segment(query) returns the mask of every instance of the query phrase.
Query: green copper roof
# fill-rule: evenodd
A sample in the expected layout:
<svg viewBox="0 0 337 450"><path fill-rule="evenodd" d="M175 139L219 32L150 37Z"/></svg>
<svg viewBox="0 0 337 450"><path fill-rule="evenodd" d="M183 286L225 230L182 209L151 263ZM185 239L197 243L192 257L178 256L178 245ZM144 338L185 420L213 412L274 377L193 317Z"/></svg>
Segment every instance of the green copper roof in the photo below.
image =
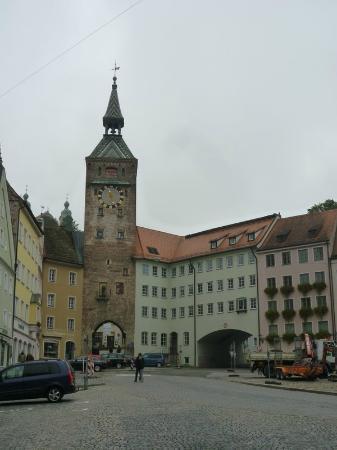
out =
<svg viewBox="0 0 337 450"><path fill-rule="evenodd" d="M119 130L124 127L124 119L122 115L119 103L116 81L116 77L113 78L114 81L108 105L107 110L103 118L103 125L106 129Z"/></svg>
<svg viewBox="0 0 337 450"><path fill-rule="evenodd" d="M102 139L93 151L90 156L90 158L96 158L119 159L134 159L134 157L126 144L123 139L121 135L113 134L105 134Z"/></svg>

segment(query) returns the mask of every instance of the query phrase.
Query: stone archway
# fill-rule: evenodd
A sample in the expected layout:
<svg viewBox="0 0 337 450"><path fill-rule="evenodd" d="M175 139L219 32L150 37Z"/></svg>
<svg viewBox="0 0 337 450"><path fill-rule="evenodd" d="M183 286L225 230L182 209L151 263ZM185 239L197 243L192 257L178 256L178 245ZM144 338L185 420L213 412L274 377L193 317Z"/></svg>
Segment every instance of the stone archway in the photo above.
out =
<svg viewBox="0 0 337 450"><path fill-rule="evenodd" d="M247 365L245 358L244 351L247 340L252 335L242 330L228 329L224 330L219 330L211 333L198 340L198 367L231 368L234 364L238 367ZM235 352L235 356L234 358L233 352Z"/></svg>
<svg viewBox="0 0 337 450"><path fill-rule="evenodd" d="M70 360L74 359L75 351L75 343L72 341L68 341L66 342L65 351L65 359Z"/></svg>
<svg viewBox="0 0 337 450"><path fill-rule="evenodd" d="M96 327L92 334L92 345L91 352L94 354L99 354L102 352L126 352L125 344L126 338L126 334L118 324L112 321L105 321Z"/></svg>

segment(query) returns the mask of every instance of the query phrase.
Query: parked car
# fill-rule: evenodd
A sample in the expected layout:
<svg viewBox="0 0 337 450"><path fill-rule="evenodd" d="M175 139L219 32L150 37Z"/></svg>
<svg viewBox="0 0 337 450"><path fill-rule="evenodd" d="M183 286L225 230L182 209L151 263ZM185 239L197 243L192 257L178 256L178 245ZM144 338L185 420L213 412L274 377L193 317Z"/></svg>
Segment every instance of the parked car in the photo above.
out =
<svg viewBox="0 0 337 450"><path fill-rule="evenodd" d="M87 363L88 357L86 356L82 356L75 359L69 361L69 362L74 370L81 371L83 370L83 366L87 368ZM107 367L107 363L103 360L96 356L92 358L94 365L94 370L95 372L99 372Z"/></svg>
<svg viewBox="0 0 337 450"><path fill-rule="evenodd" d="M109 353L111 354L104 355L104 361L106 361L107 367L112 367L117 368L126 367L130 365L131 357L123 353Z"/></svg>
<svg viewBox="0 0 337 450"><path fill-rule="evenodd" d="M49 402L59 402L65 394L70 394L76 392L74 372L66 360L42 360L19 363L11 366L5 369L0 372L0 401L13 400L18 400L32 398L41 398L46 397Z"/></svg>
<svg viewBox="0 0 337 450"><path fill-rule="evenodd" d="M157 367L161 367L165 365L165 356L159 353L146 353L143 355L144 361L144 365L148 367L151 366Z"/></svg>

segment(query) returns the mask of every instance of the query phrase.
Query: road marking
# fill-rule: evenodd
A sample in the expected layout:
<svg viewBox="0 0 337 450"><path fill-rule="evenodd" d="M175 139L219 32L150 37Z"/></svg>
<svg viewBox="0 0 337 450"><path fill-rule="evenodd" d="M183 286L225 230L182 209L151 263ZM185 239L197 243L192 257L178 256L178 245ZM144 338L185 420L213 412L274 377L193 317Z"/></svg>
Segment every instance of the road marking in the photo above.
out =
<svg viewBox="0 0 337 450"><path fill-rule="evenodd" d="M113 376L126 377L133 377L136 375L132 374L116 374ZM149 377L153 375L150 374L146 374L142 376Z"/></svg>

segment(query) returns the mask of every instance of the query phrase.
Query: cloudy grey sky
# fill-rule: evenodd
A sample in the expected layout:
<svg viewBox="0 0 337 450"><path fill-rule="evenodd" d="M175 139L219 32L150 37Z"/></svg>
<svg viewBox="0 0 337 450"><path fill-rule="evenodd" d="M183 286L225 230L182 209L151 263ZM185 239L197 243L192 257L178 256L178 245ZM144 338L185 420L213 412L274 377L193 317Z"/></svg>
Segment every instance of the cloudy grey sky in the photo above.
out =
<svg viewBox="0 0 337 450"><path fill-rule="evenodd" d="M74 219L83 227L84 211L85 157L89 155L103 135L102 119L110 94L114 59L121 67L118 76L119 99L125 120L124 138L139 162L137 225L183 234L276 212L288 215L305 213L312 204L332 197L336 199L337 141L337 2L330 0L208 0L145 0L0 99L0 139L8 179L18 193L23 195L26 184L34 213L39 214L42 204L58 217L68 193ZM0 95L63 51L133 4L136 0L0 0Z"/></svg>

